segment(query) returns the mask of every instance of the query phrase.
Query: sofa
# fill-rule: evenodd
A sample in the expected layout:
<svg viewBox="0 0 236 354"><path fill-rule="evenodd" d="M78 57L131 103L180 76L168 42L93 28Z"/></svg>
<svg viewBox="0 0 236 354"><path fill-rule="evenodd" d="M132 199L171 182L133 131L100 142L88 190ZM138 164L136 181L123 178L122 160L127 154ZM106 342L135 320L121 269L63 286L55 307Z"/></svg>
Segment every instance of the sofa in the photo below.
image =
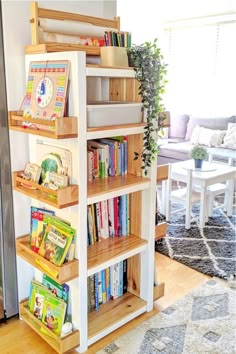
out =
<svg viewBox="0 0 236 354"><path fill-rule="evenodd" d="M170 126L165 138L158 139L158 146L159 150L158 157L158 165L176 162L189 159L190 150L195 145L199 144L207 146L208 153L212 155L214 159L223 162L227 162L229 158L233 158L234 164L236 159L236 116L226 117L204 117L190 116L186 114L175 114L171 113L170 118Z"/></svg>

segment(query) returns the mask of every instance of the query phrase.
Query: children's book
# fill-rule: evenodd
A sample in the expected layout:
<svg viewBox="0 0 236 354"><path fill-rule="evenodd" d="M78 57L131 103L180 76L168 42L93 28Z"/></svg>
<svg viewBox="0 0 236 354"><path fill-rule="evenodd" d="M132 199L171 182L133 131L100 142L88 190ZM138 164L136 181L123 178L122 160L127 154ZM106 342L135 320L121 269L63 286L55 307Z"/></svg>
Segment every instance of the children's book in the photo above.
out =
<svg viewBox="0 0 236 354"><path fill-rule="evenodd" d="M47 215L51 215L51 216L55 215L55 212L51 210L47 210L42 208L31 206L31 222L30 241L30 245L31 249L37 253L40 247L43 238L43 234L45 230L46 226L46 222L44 220L44 216Z"/></svg>
<svg viewBox="0 0 236 354"><path fill-rule="evenodd" d="M49 293L48 289L40 283L34 280L31 283L30 289L30 293L28 302L28 306L31 313L33 313L35 317L36 317L40 320L42 320L43 310L44 301L45 297L46 294Z"/></svg>
<svg viewBox="0 0 236 354"><path fill-rule="evenodd" d="M65 259L73 239L75 237L76 231L70 226L62 221L57 219L58 218L46 216L45 218L47 225L41 245L39 250L39 254L46 259L54 264L58 266L62 265Z"/></svg>
<svg viewBox="0 0 236 354"><path fill-rule="evenodd" d="M61 299L62 299L67 303L68 303L69 295L69 286L66 284L59 284L54 280L45 274L43 274L42 284L47 287L48 290L53 294Z"/></svg>
<svg viewBox="0 0 236 354"><path fill-rule="evenodd" d="M48 144L37 140L36 147L36 153L37 163L42 167L41 177L39 183L49 188L51 176L52 172L63 176L68 176L68 181L66 183L70 184L72 173L72 152L68 149L58 145L54 144Z"/></svg>
<svg viewBox="0 0 236 354"><path fill-rule="evenodd" d="M67 305L64 301L50 293L45 294L44 302L42 319L42 323L44 323L47 327L48 328L57 335L60 336L62 328L63 323L64 323Z"/></svg>

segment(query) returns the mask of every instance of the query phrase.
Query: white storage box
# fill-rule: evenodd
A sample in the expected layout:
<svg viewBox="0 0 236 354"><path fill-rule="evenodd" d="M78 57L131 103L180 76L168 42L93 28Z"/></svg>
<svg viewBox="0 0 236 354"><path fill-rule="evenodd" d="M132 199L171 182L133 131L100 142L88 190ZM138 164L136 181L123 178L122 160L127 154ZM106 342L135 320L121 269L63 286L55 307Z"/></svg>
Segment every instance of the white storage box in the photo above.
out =
<svg viewBox="0 0 236 354"><path fill-rule="evenodd" d="M96 104L87 104L87 127L97 127L117 125L136 123L142 122L142 113L141 111L142 103L136 103L118 102L110 101L106 103L103 102L101 103L96 102Z"/></svg>

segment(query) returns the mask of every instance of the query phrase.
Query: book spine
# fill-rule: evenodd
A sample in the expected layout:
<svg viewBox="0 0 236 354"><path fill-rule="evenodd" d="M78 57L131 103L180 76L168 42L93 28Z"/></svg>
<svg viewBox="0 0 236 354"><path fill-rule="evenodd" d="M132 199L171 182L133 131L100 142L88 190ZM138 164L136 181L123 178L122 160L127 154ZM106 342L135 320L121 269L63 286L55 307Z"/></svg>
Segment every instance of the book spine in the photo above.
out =
<svg viewBox="0 0 236 354"><path fill-rule="evenodd" d="M128 286L127 271L127 260L126 258L123 262L123 294L127 292Z"/></svg>
<svg viewBox="0 0 236 354"><path fill-rule="evenodd" d="M105 269L104 269L101 271L102 275L102 302L104 305L107 301L106 286L106 276Z"/></svg>
<svg viewBox="0 0 236 354"><path fill-rule="evenodd" d="M95 305L95 309L96 311L99 310L99 297L98 282L98 273L95 273L94 276L94 291Z"/></svg>

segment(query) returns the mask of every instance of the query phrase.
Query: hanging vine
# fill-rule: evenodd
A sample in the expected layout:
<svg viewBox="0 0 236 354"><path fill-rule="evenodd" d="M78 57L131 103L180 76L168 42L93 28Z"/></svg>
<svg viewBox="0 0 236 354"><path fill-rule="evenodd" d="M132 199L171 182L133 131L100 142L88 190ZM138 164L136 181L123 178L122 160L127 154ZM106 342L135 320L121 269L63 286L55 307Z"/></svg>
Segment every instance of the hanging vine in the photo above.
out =
<svg viewBox="0 0 236 354"><path fill-rule="evenodd" d="M141 156L143 173L147 176L148 169L151 165L153 160L155 160L158 150L157 140L158 132L161 128L161 124L165 120L164 107L162 103L162 96L164 92L165 85L167 82L165 78L167 72L166 67L167 66L163 61L163 57L160 49L157 45L157 38L152 42L146 42L140 45L132 45L132 47L128 49L128 54L130 65L134 67L136 80L140 83L139 92L142 98L142 110L144 113L146 124L144 129L143 150L141 154L135 152L134 160L136 160Z"/></svg>

